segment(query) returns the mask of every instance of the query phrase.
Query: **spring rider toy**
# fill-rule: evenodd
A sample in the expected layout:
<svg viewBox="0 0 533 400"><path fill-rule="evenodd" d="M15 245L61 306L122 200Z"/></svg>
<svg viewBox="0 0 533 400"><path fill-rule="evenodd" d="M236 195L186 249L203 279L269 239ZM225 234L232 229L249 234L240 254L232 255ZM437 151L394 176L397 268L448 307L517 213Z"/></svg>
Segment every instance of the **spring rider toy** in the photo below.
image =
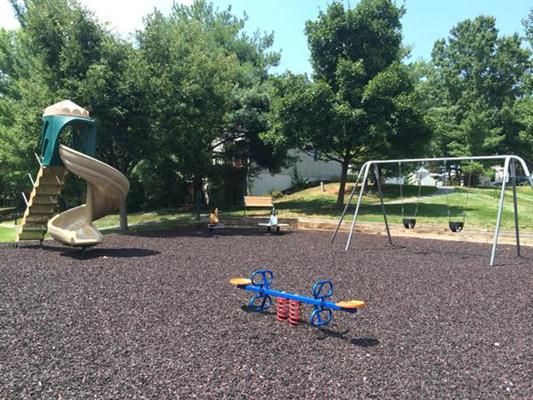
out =
<svg viewBox="0 0 533 400"><path fill-rule="evenodd" d="M333 311L343 311L351 313L355 313L365 306L365 302L361 300L355 300L343 301L335 303L327 300L333 295L333 283L329 280L322 280L316 281L312 288L313 297L302 296L297 294L270 289L271 284L274 276L272 270L257 270L252 273L250 278L234 278L230 279L230 283L238 288L255 293L250 299L248 305L250 310L257 312L265 312L272 304L272 297L276 298L277 304L276 316L279 321L283 321L288 320L289 324L293 326L298 325L300 320L301 302L314 306L309 318L310 325L317 327L325 326L331 322L333 318Z"/></svg>

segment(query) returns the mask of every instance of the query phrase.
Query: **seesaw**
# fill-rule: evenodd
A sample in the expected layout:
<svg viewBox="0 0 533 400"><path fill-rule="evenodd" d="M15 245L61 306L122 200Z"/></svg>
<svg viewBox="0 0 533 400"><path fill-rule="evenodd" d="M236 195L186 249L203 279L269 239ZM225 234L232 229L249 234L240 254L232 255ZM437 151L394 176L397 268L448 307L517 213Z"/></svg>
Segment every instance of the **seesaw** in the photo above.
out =
<svg viewBox="0 0 533 400"><path fill-rule="evenodd" d="M249 299L249 309L256 312L262 312L267 310L272 304L272 297L276 298L277 302L277 319L281 321L288 320L289 324L296 325L300 322L300 311L301 303L313 305L313 310L310 315L309 322L312 326L318 327L326 325L333 319L333 311L343 311L351 313L355 313L365 306L365 302L361 300L353 300L337 302L337 303L325 300L333 296L333 283L329 280L320 280L315 283L312 288L313 297L302 296L297 294L270 289L270 285L273 279L273 272L269 270L257 270L252 273L250 278L233 278L229 280L231 284L241 289L252 292L257 293Z"/></svg>

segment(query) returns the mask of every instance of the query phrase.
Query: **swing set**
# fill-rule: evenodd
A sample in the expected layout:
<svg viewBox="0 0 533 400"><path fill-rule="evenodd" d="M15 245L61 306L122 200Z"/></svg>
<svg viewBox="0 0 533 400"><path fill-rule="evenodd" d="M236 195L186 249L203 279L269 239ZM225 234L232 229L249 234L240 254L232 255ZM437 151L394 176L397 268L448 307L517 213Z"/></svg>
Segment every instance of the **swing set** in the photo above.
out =
<svg viewBox="0 0 533 400"><path fill-rule="evenodd" d="M418 186L418 193L414 213L410 216L406 216L403 195L403 179L401 172L401 164L411 163L444 162L444 187L446 187L448 171L447 162L453 162L483 160L503 160L504 162L502 182L495 228L490 259L490 266L494 265L503 210L505 190L508 180L512 186L513 194L514 218L515 234L517 254L520 258L520 243L516 186L517 181L516 168L516 163L520 164L533 190L533 181L525 161L520 157L512 155L490 156L449 157L437 158L402 159L394 160L376 160L368 161L361 167L354 186L350 194L349 199L341 215L330 242L334 241L359 185L359 192L351 225L345 248L346 252L350 245L358 216L363 195L371 169L373 168L374 176L378 191L382 213L389 243L393 245L381 187L379 165L398 164L400 176L400 199L402 215L402 224L407 229L415 229L421 194L422 177L420 172L416 175ZM462 231L465 225L466 216L465 209L468 203L468 196L471 183L472 174L471 170L468 177L468 183L462 212L456 216L452 216L448 192L446 195L447 203L448 227L452 233L458 233Z"/></svg>

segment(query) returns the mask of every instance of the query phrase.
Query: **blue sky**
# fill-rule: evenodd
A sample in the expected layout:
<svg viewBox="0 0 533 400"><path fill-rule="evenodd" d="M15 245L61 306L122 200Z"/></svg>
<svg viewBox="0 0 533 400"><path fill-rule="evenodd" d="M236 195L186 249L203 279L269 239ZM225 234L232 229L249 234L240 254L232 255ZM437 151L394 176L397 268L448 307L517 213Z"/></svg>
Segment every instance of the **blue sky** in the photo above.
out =
<svg viewBox="0 0 533 400"><path fill-rule="evenodd" d="M461 21L481 15L490 15L496 17L497 26L501 34L523 33L521 20L526 17L533 6L533 0L407 0L403 2L398 0L396 4L405 4L406 14L402 19L404 43L413 47L411 61L421 58L429 59L434 42L438 39L447 37L451 28ZM246 30L252 32L258 29L264 32L274 32L275 36L274 50L282 50L281 64L273 72L282 72L288 69L296 73L311 72L306 38L304 32L305 20L316 19L320 10L325 10L330 0L214 0L214 6L225 10L230 4L235 15L241 16L246 11L248 18ZM80 0L102 21L109 22L111 28L122 36L127 37L129 33L142 26L142 17L155 7L167 13L172 5L172 0L145 0L141 1L119 0ZM12 28L17 25L12 15L8 0L0 0L0 26ZM343 0L344 5L353 7L357 4L357 0ZM178 0L179 3L191 4L192 0Z"/></svg>
<svg viewBox="0 0 533 400"><path fill-rule="evenodd" d="M533 4L530 0L406 0L403 3L397 0L397 4L405 4L406 12L402 20L404 43L413 47L411 60L430 58L434 42L438 39L447 37L452 27L461 21L481 15L495 16L499 33L507 35L517 32L523 34L521 20L527 16ZM325 10L330 1L318 0L218 0L213 3L221 9L231 5L235 14L240 16L245 9L248 16L247 29L251 31L258 29L267 32L274 31L275 37L274 49L282 49L281 65L275 71L280 72L288 69L294 72L311 72L306 38L303 32L306 20L315 20L320 10ZM359 1L345 1L345 5L355 6Z"/></svg>

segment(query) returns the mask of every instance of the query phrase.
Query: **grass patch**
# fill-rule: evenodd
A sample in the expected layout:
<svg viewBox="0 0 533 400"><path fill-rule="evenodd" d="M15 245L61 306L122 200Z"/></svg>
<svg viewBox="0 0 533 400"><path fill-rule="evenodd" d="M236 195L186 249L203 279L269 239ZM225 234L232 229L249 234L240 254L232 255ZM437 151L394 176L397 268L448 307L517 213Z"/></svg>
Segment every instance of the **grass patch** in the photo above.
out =
<svg viewBox="0 0 533 400"><path fill-rule="evenodd" d="M178 211L177 209L161 209L156 211L144 212L136 212L128 214L128 222L131 231L136 231L170 229L181 223L196 222L196 215L189 212ZM105 217L95 222L96 227L108 233L118 230L119 224L119 214L113 214ZM9 226L4 226L0 225L0 242L14 242L16 239L16 228ZM6 224L14 225L14 221L6 221ZM45 235L47 239L52 238L48 235Z"/></svg>
<svg viewBox="0 0 533 400"><path fill-rule="evenodd" d="M437 189L432 187L422 187L421 198L418 207L417 224L432 225L447 225L449 209L452 219L461 219L463 211L466 215L466 226L482 229L493 228L496 220L498 203L500 192L499 188L472 188L467 190L463 188L456 188L454 192L447 195L436 195ZM276 207L280 212L281 217L303 217L336 219L340 217L342 211L336 207L336 190L339 184L327 184L324 192L319 188L311 188L283 197L276 203ZM520 227L525 230L533 231L533 190L529 187L517 187L518 197ZM368 222L383 222L379 198L376 192L372 190L364 195L360 213L360 220ZM388 204L400 200L399 185L385 185L384 190L384 197L386 210L390 222L400 224L402 217L402 204ZM413 216L416 207L418 187L414 185L404 185L404 216L409 217ZM506 190L504 211L502 221L502 228L506 230L513 230L514 218L512 202L512 190ZM348 213L354 214L355 206L353 201ZM349 192L345 197L345 202L349 201Z"/></svg>
<svg viewBox="0 0 533 400"><path fill-rule="evenodd" d="M466 214L466 227L477 229L493 229L496 221L500 188L475 188L469 189L459 188L447 195L436 193L437 189L433 187L422 187L417 216L417 225L448 226L448 209L453 219L462 219L462 212ZM326 219L338 219L342 211L336 207L338 183L326 184L323 192L320 187L309 188L283 197L274 202L281 218L293 218L306 217ZM135 212L127 215L131 231L170 229L179 224L197 222L196 214L175 209L161 209L148 212ZM533 233L533 190L529 187L517 187L518 196L520 228ZM360 220L366 222L383 222L378 195L372 187L370 191L363 196L363 201L360 211ZM390 223L401 224L402 208L400 201L399 189L398 185L385 185L384 190L384 200ZM417 185L403 185L404 213L405 217L412 217L416 206L418 190ZM514 217L512 201L512 189L506 191L502 225L503 230L512 230L514 226ZM94 224L107 232L116 231L119 225L119 215L110 215L99 220ZM0 225L0 242L13 242L16 238L16 228ZM244 215L242 208L221 209L221 218L240 217ZM260 216L266 219L270 211L266 209L248 209L245 216ZM353 185L349 182L344 202L347 202ZM348 212L353 215L355 206L353 201ZM203 210L202 214L208 214L210 210Z"/></svg>
<svg viewBox="0 0 533 400"><path fill-rule="evenodd" d="M159 224L163 226L166 224L184 223L196 221L196 215L189 212L178 211L177 209L162 209L148 212L136 212L128 214L128 224L133 226L138 225L151 224L149 225ZM95 222L95 226L102 229L106 229L118 228L119 224L119 214L113 214L105 217Z"/></svg>
<svg viewBox="0 0 533 400"><path fill-rule="evenodd" d="M0 224L0 242L14 242L16 239L16 229L14 228L2 226Z"/></svg>

